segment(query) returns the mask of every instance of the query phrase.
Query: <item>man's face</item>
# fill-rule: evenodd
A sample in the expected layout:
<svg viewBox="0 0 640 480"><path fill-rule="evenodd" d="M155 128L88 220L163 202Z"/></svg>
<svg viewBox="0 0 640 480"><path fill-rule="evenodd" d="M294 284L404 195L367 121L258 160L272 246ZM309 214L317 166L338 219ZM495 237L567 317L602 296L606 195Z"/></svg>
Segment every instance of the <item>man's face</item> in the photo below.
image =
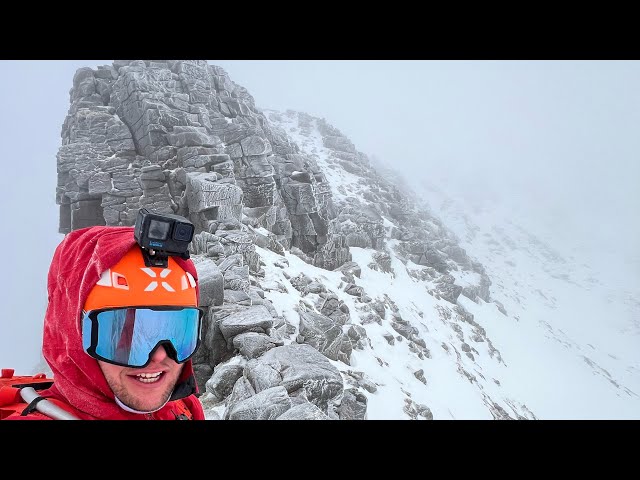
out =
<svg viewBox="0 0 640 480"><path fill-rule="evenodd" d="M122 403L135 410L144 412L153 411L164 405L173 391L183 368L184 364L178 364L166 354L165 348L161 344L152 356L151 362L144 368L135 368L123 367L107 363L102 361L98 361L107 382L114 393Z"/></svg>

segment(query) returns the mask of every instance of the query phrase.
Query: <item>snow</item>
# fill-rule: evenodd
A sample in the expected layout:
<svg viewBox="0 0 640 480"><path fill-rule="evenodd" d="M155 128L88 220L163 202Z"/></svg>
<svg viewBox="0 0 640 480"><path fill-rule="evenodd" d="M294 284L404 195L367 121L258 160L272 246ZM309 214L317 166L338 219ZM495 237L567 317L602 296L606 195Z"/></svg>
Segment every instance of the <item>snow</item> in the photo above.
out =
<svg viewBox="0 0 640 480"><path fill-rule="evenodd" d="M363 371L379 387L375 393L364 392L368 399L368 419L388 419L409 418L402 410L406 391L416 403L428 405L435 418L455 418L459 419L492 418L482 402L480 394L467 379L457 374L457 365L440 346L440 336L453 347L454 341L448 329L437 322L431 323L428 315L423 322L418 312L432 312L436 304L442 305L447 302L436 300L427 293L423 283L415 281L406 271L402 262L392 255L392 267L396 273L395 278L388 274L373 270L367 266L372 260L372 250L352 247L353 260L361 266L362 272L357 282L373 299L381 299L386 294L396 302L403 319L411 320L425 340L433 358L421 360L409 351L406 339L391 346L383 337L384 333L398 334L390 327L389 314L382 325L371 323L363 325L371 342L371 348L362 351L354 350L351 357L351 365L331 361L343 373L349 370ZM340 272L329 272L309 265L287 251L284 257L256 246L258 254L267 265L265 282L276 281L286 286L288 290L286 294L274 291L266 291L264 296L272 302L278 313L284 315L293 324L298 326L299 316L293 309L303 298L284 276L285 271L292 277L302 272L308 276L319 280L349 306L353 323L362 325L355 298L337 287L342 283ZM427 387L412 374L422 368L427 381ZM290 266L282 269L274 265L286 257ZM474 372L473 363L461 362L469 371ZM375 357L385 361L389 364L381 367ZM476 402L468 401L475 396Z"/></svg>
<svg viewBox="0 0 640 480"><path fill-rule="evenodd" d="M294 326L300 321L294 308L307 298L309 307L315 303L312 293L303 298L284 276L284 272L293 277L302 272L323 284L349 306L352 323L364 326L372 346L352 352L351 365L332 361L346 379L348 370L362 371L377 387L376 393L367 392L367 419L409 419L403 409L406 398L429 407L435 419L493 419L490 408L493 401L514 418L565 419L640 419L640 332L638 291L622 290L588 265L545 243L543 233L534 236L507 213L501 222L500 212L480 209L449 198L437 189L423 191L428 207L457 238L470 257L482 263L492 281L490 297L502 303L508 314L501 313L496 304L459 296L456 303L472 314L474 322L485 330L488 341L472 341L474 326L446 318L455 306L428 293L433 284L413 278L408 271L423 268L408 261L406 267L389 247L394 275L369 268L374 250L351 247L351 254L363 271L356 281L373 300L393 299L403 320L409 320L424 341L432 357L419 359L392 327L390 309L381 324L363 322L362 303L345 292L340 272L330 272L308 265L294 255L285 252L289 267L281 268L274 265L282 256L258 247L257 251L267 264L265 283L286 285L288 293L268 290L265 295ZM328 181L337 204L349 196L360 198L359 177L345 171L331 159L316 128L308 136L299 131L295 115L290 115L280 124L307 154L313 155ZM458 286L478 285L479 274L460 269L451 272ZM462 340L473 349L473 360L461 350ZM413 375L422 368L427 385ZM395 224L385 217L384 224L388 234ZM396 339L393 346L382 335L391 333Z"/></svg>
<svg viewBox="0 0 640 480"><path fill-rule="evenodd" d="M626 292L627 302L618 301L625 293L602 283L604 276L585 263L571 257L561 255L557 250L530 236L526 230L508 218L514 216L503 212L476 211L459 201L446 200L432 191L426 196L444 223L462 239L461 246L482 262L493 282L491 287L492 297L501 301L507 312L506 316L486 308L491 304L478 305L462 295L458 300L485 329L508 366L501 374L501 384L513 397L522 399L538 418L557 419L619 419L640 418L640 340L640 332L637 321L639 312L636 292ZM500 212L505 220L500 223Z"/></svg>

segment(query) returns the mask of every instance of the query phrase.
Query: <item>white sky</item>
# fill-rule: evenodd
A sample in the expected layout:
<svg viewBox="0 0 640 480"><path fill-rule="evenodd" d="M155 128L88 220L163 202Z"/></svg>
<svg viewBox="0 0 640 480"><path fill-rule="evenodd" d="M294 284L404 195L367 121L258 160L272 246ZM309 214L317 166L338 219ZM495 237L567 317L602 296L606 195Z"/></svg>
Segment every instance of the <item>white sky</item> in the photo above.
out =
<svg viewBox="0 0 640 480"><path fill-rule="evenodd" d="M636 290L640 284L639 231L640 192L637 186L640 175L640 61L209 61L226 69L233 81L247 88L260 108L297 109L323 118L346 134L361 152L372 154L410 173L412 179L436 179L451 193L464 193L467 199L491 209L492 202L512 206L526 223L542 227L560 243L581 246L591 252L598 248L607 249L607 266L622 273ZM69 91L76 68L109 64L112 60L88 61L0 61L0 124L3 172L0 182L7 204L5 233L0 240L4 258L0 320L0 367L28 371L37 359L46 299L46 275L53 250L61 238L58 230L58 208L55 204L56 154L61 143L60 131L69 106Z"/></svg>

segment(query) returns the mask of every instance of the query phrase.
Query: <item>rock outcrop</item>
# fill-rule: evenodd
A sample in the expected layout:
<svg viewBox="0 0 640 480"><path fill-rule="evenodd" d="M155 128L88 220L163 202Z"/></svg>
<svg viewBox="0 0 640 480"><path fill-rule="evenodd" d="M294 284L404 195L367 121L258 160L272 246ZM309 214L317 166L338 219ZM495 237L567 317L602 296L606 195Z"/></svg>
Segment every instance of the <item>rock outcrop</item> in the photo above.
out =
<svg viewBox="0 0 640 480"><path fill-rule="evenodd" d="M76 72L70 94L71 105L62 129L63 144L58 153L58 176L56 200L60 207L59 232L64 233L90 225L132 225L141 206L160 213L176 213L189 218L200 232L216 233L221 230L247 236L241 228L242 223L255 228L264 228L275 249L297 247L316 265L333 269L350 260L346 237L335 230L337 216L326 180L312 158L304 154L279 130L271 126L246 89L233 82L222 68L210 65L205 61L139 61L120 61L93 69L84 67Z"/></svg>

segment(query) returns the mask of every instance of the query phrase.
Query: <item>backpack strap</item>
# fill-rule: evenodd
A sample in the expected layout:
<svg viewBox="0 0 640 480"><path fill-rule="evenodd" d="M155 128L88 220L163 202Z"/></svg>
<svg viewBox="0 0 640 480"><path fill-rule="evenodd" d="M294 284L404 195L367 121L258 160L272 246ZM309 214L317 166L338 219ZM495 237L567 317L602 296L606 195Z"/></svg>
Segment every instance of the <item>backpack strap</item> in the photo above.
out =
<svg viewBox="0 0 640 480"><path fill-rule="evenodd" d="M175 420L193 420L193 415L183 400L175 400L175 408L171 410L175 416Z"/></svg>

